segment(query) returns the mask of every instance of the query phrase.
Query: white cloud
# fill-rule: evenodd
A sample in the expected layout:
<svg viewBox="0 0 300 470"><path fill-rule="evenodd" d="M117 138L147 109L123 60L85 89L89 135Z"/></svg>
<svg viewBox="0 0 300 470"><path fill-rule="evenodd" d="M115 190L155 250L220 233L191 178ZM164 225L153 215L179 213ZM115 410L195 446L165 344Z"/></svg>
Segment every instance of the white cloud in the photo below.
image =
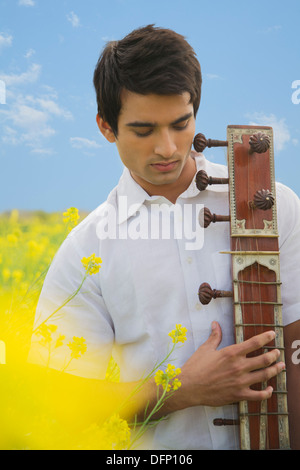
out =
<svg viewBox="0 0 300 470"><path fill-rule="evenodd" d="M22 6L28 6L30 7L35 5L35 4L34 0L19 0L18 4Z"/></svg>
<svg viewBox="0 0 300 470"><path fill-rule="evenodd" d="M282 27L281 25L272 25L274 26L270 26L265 29L261 31L262 33L267 34L279 31L283 28Z"/></svg>
<svg viewBox="0 0 300 470"><path fill-rule="evenodd" d="M212 80L218 79L222 79L219 75L210 73L208 73L205 75L207 79Z"/></svg>
<svg viewBox="0 0 300 470"><path fill-rule="evenodd" d="M54 153L46 148L50 139L54 137L56 133L56 123L58 119L68 120L73 119L72 113L60 105L56 90L51 87L39 83L41 72L41 66L38 64L33 64L25 71L18 74L0 74L0 81L6 85L7 106L0 108L0 138L4 144L28 146L33 153L43 154ZM26 92L26 87L34 83L35 89L34 95Z"/></svg>
<svg viewBox="0 0 300 470"><path fill-rule="evenodd" d="M4 47L8 47L12 45L12 43L13 37L4 33L0 33L0 50Z"/></svg>
<svg viewBox="0 0 300 470"><path fill-rule="evenodd" d="M41 65L37 64L32 64L28 69L27 71L19 74L9 74L11 75L0 74L0 79L4 81L7 87L11 86L22 85L28 83L33 83L37 81L40 76L41 70Z"/></svg>
<svg viewBox="0 0 300 470"><path fill-rule="evenodd" d="M4 129L4 134L2 138L3 143L6 143L12 145L17 145L18 143L18 134L16 130L8 126L5 126Z"/></svg>
<svg viewBox="0 0 300 470"><path fill-rule="evenodd" d="M82 149L93 149L101 147L101 145L96 142L96 141L85 138L79 137L71 137L70 140L71 145L73 148Z"/></svg>
<svg viewBox="0 0 300 470"><path fill-rule="evenodd" d="M72 113L65 109L59 106L57 102L50 98L46 96L47 97L39 98L34 98L31 96L27 96L26 100L31 103L39 106L46 112L63 118L69 120L73 118L73 117Z"/></svg>
<svg viewBox="0 0 300 470"><path fill-rule="evenodd" d="M30 58L35 54L35 50L31 48L26 52L27 53L23 56L28 59L29 58Z"/></svg>
<svg viewBox="0 0 300 470"><path fill-rule="evenodd" d="M68 21L72 24L73 27L79 27L80 25L80 21L78 16L72 11L73 12L70 12L67 16Z"/></svg>
<svg viewBox="0 0 300 470"><path fill-rule="evenodd" d="M116 39L116 37L112 36L111 37L107 36L103 36L102 38L101 36L101 40L105 42L115 41Z"/></svg>
<svg viewBox="0 0 300 470"><path fill-rule="evenodd" d="M7 111L5 110L1 113L8 125L4 127L4 131L2 141L7 144L18 145L26 145L33 149L41 147L43 142L51 137L55 135L55 131L49 124L49 117L46 112L29 106L21 101L19 96L18 101Z"/></svg>
<svg viewBox="0 0 300 470"><path fill-rule="evenodd" d="M55 136L56 132L52 122L55 118L72 119L72 115L69 111L64 109L55 101L48 96L37 98L20 93L15 95L10 106L0 110L0 116L4 124L2 127L2 143L12 145L24 145L30 148L33 153L46 154L53 153L49 149L45 148L51 138Z"/></svg>
<svg viewBox="0 0 300 470"><path fill-rule="evenodd" d="M44 91L47 94L42 96L46 96L50 99L58 100L58 95L55 89L52 87L48 85L42 85L41 87Z"/></svg>
<svg viewBox="0 0 300 470"><path fill-rule="evenodd" d="M269 126L273 128L274 142L274 150L278 153L282 151L287 143L290 142L291 138L290 132L286 123L285 118L278 119L274 114L266 115L263 113L255 113L247 117L250 119L249 125L262 125Z"/></svg>
<svg viewBox="0 0 300 470"><path fill-rule="evenodd" d="M52 149L44 148L34 148L33 150L32 148L32 153L42 155L52 155L54 153Z"/></svg>
<svg viewBox="0 0 300 470"><path fill-rule="evenodd" d="M47 116L46 113L42 112L24 104L18 103L15 108L18 112L12 115L11 118L12 122L17 126L25 129L31 132L34 129L40 128L44 128L47 120Z"/></svg>

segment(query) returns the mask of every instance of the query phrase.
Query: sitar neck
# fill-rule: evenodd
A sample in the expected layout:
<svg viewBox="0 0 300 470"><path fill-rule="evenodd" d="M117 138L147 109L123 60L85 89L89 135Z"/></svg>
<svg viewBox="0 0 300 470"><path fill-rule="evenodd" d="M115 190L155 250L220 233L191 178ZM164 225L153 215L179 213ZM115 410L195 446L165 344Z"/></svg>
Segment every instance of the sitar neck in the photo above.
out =
<svg viewBox="0 0 300 470"><path fill-rule="evenodd" d="M280 270L276 204L276 195L274 169L273 132L271 127L241 126L227 126L227 141L208 140L202 134L195 136L194 145L196 151L203 151L206 146L226 146L228 158L228 179L219 179L202 171L197 174L196 181L197 187L202 191L210 184L228 184L230 214L212 214L208 208L204 209L202 224L206 227L212 223L229 222L230 227L232 278L233 325L237 344L257 334L270 330L276 331L275 340L262 350L254 354L260 354L272 348L280 349L281 354L279 360L284 361L284 348L282 314ZM286 380L284 371L266 383L257 384L259 390L270 384L274 389L271 399L260 402L249 402L243 401L238 404L238 420L216 420L215 425L234 425L239 424L241 449L289 449L289 437ZM203 283L199 289L199 298L202 303L207 302L214 298L229 296L228 292L218 291Z"/></svg>

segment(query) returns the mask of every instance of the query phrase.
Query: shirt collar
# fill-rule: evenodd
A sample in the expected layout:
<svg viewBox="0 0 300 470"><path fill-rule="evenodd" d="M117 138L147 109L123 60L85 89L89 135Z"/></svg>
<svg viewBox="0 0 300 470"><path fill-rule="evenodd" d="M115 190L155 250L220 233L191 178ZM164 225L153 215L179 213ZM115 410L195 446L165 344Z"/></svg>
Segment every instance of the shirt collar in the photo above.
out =
<svg viewBox="0 0 300 470"><path fill-rule="evenodd" d="M197 153L192 150L191 153L191 157L195 160L197 169L196 172L197 174L200 170L204 170L208 176L223 178L228 178L228 170L226 166L221 164L213 163L206 159L202 153ZM196 185L196 180L194 177L189 187L179 196L182 198L189 198L197 196L200 192ZM228 192L228 184L218 184L216 185L208 185L205 191L220 192Z"/></svg>
<svg viewBox="0 0 300 470"><path fill-rule="evenodd" d="M117 186L117 204L119 209L123 208L119 211L118 224L122 223L135 214L146 201L148 204L157 203L165 203L171 205L172 203L164 197L159 195L151 196L133 179L128 168L125 167L122 175ZM227 167L223 165L213 163L207 160L202 153L197 153L192 150L191 153L191 157L195 160L197 169L195 174L201 170L205 170L209 176L220 177L228 177ZM191 198L197 196L200 192L196 185L195 177L189 186L178 198ZM205 191L228 192L228 185L209 185Z"/></svg>

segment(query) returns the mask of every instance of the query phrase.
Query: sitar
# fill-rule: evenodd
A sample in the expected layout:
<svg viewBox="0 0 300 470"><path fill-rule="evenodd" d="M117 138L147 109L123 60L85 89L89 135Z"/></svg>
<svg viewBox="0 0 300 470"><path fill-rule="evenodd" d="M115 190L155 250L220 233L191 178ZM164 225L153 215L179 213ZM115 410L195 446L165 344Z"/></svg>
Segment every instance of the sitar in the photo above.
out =
<svg viewBox="0 0 300 470"><path fill-rule="evenodd" d="M197 152L203 152L206 147L227 147L228 178L216 178L201 169L196 175L196 185L200 191L205 191L208 185L217 184L228 184L229 214L214 214L205 206L202 223L206 229L211 223L229 222L231 251L226 252L231 255L232 291L218 290L206 283L200 285L198 295L201 303L206 304L213 299L231 296L233 309L233 325L236 344L265 331L275 330L275 340L254 354L266 353L272 347L280 350L280 361L284 361L284 347L279 252L274 165L273 132L272 127L262 126L240 126L228 125L227 130L227 141L208 139L202 134L196 134L193 146ZM238 425L241 450L290 449L289 435L286 376L284 371L267 382L255 385L255 389L265 389L268 384L274 388L271 398L260 402L242 401L237 404L237 419L216 419L213 425L220 426Z"/></svg>

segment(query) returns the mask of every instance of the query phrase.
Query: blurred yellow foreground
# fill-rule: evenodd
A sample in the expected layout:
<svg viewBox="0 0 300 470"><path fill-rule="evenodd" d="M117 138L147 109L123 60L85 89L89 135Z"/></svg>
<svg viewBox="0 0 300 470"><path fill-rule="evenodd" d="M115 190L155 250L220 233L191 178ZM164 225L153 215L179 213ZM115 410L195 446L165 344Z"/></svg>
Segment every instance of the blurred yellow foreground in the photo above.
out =
<svg viewBox="0 0 300 470"><path fill-rule="evenodd" d="M80 382L74 378L74 383L64 381L64 374L54 373L47 369L30 365L26 363L32 332L36 305L45 275L55 253L72 227L77 224L79 217L77 209L71 208L64 213L47 214L42 212L20 213L16 210L0 215L0 378L1 399L0 404L0 450L51 449L116 449L129 447L130 431L127 423L112 412L115 404L107 402L107 397L103 397L103 410L105 417L111 412L110 418L103 423L93 422L93 403L89 403L84 413L79 409L86 387L81 389ZM108 373L108 380L118 380L116 364L113 364ZM82 345L74 343L72 351L75 360ZM47 327L40 339L47 343ZM99 396L96 408L99 410Z"/></svg>

